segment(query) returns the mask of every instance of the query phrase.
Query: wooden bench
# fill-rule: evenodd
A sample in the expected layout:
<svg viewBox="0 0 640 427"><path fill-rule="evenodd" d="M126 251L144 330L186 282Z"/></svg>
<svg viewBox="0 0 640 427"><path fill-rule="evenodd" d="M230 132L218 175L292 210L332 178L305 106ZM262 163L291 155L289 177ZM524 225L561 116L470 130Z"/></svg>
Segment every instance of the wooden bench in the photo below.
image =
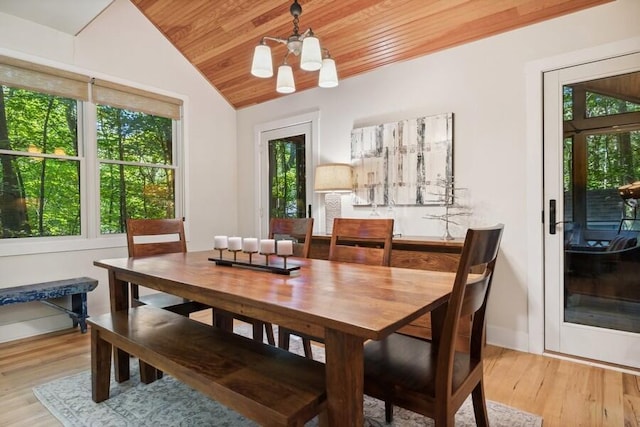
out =
<svg viewBox="0 0 640 427"><path fill-rule="evenodd" d="M87 301L87 293L95 289L98 284L98 280L87 277L76 278L46 282L0 289L0 306L19 303L38 301L57 309L65 312L70 316L73 321L73 327L80 325L81 332L85 333L87 329L86 319L88 318ZM48 299L60 298L71 294L71 310L49 301Z"/></svg>
<svg viewBox="0 0 640 427"><path fill-rule="evenodd" d="M97 403L109 398L112 346L137 357L145 362L262 425L300 426L321 412L326 415L326 394L324 365L281 349L212 327L168 311L149 306L142 306L104 315L88 320L91 326L92 398Z"/></svg>

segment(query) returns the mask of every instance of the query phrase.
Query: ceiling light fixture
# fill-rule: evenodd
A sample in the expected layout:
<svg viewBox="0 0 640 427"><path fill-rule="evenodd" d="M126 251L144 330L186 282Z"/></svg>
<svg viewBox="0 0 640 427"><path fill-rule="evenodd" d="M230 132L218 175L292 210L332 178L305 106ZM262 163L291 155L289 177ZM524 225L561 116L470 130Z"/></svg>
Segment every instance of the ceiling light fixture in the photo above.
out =
<svg viewBox="0 0 640 427"><path fill-rule="evenodd" d="M262 78L269 78L273 76L273 68L271 51L270 47L266 44L267 40L287 45L287 52L278 70L276 91L280 93L295 93L295 83L291 66L287 62L289 54L300 56L300 68L306 71L319 71L318 87L328 88L338 86L338 77L335 62L327 49L321 47L318 39L310 28L303 33L299 34L299 17L303 12L298 0L294 0L290 8L290 12L293 17L293 33L286 39L268 36L264 36L255 48L252 62L251 75Z"/></svg>

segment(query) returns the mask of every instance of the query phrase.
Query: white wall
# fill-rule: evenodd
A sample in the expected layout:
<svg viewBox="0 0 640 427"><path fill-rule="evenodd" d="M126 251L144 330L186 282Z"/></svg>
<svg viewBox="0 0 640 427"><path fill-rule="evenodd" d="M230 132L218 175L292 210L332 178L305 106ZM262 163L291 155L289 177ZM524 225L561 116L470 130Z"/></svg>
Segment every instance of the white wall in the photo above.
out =
<svg viewBox="0 0 640 427"><path fill-rule="evenodd" d="M505 231L488 314L488 340L493 343L523 350L529 349L528 294L530 288L540 289L541 283L527 283L529 271L540 268L542 257L541 246L532 245L533 254L528 250L529 229L533 228L540 241L542 234L540 199L531 201L541 190L541 165L532 173L527 172L533 159L526 157L527 152L541 153L543 141L535 139L528 148L527 123L527 68L532 62L639 36L640 32L640 2L636 0L620 0L611 3L403 63L385 67L364 75L342 81L337 89L314 89L237 111L238 159L242 159L244 173L238 179L240 203L248 208L239 211L239 232L244 235L254 234L257 194L252 170L246 163L254 158L254 126L316 109L320 111L319 138L319 162L349 162L350 130L355 127L447 112L454 112L454 168L457 185L468 188L474 214L469 226L504 222ZM405 207L397 209L396 215L404 235L441 235L441 224L421 218L430 208ZM365 209L355 210L343 202L343 216L364 217L370 212ZM533 216L526 208L535 210Z"/></svg>
<svg viewBox="0 0 640 427"><path fill-rule="evenodd" d="M182 97L185 101L184 140L186 147L185 167L187 184L186 221L189 250L210 249L214 234L237 234L236 159L236 112L221 96L128 0L117 0L75 38L52 29L0 13L0 53L64 68L83 71L115 81ZM95 259L126 256L126 244L123 238L84 242L60 243L57 248L67 247L71 250L24 255L12 254L11 242L0 242L0 287L87 275L99 279L101 285L89 295L89 313L96 314L108 311L108 294L106 272L91 265ZM2 307L0 311L0 342L60 328L72 324L68 316L34 303Z"/></svg>

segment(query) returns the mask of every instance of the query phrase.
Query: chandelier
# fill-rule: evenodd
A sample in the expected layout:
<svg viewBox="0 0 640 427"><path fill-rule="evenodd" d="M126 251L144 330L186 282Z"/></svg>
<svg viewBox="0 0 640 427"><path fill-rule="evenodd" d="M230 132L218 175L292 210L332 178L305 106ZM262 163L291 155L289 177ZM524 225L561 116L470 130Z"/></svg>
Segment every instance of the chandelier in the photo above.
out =
<svg viewBox="0 0 640 427"><path fill-rule="evenodd" d="M290 54L300 57L300 69L307 71L319 71L318 86L325 88L335 87L339 84L335 62L326 48L321 47L318 39L310 28L303 33L299 34L299 17L302 13L302 9L297 0L294 1L290 8L290 12L293 17L293 33L286 39L278 37L264 36L255 48L252 62L251 75L262 78L269 78L273 76L273 68L271 50L266 41L272 41L284 44L288 47L282 64L278 68L276 91L280 93L292 93L296 91L292 68L287 61Z"/></svg>

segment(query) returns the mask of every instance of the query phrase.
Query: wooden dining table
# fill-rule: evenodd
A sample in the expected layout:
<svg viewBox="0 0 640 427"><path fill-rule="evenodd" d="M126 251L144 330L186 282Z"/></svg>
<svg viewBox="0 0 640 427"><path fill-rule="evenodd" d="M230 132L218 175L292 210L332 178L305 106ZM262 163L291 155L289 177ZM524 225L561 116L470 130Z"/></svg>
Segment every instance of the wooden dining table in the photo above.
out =
<svg viewBox="0 0 640 427"><path fill-rule="evenodd" d="M129 282L203 303L229 312L241 314L324 338L328 421L331 426L363 426L363 345L366 340L380 340L417 318L443 305L447 300L453 285L455 273L372 266L313 259L288 258L287 267L300 267L289 275L277 274L259 269L218 265L209 258L220 258L219 251L201 251L136 258L120 258L95 261L94 265L108 269L111 311L127 310L129 306L128 286ZM115 351L116 380L121 381L129 376L129 355L121 351ZM283 259L271 257L271 265L282 264ZM264 263L264 257L254 254L253 262Z"/></svg>

